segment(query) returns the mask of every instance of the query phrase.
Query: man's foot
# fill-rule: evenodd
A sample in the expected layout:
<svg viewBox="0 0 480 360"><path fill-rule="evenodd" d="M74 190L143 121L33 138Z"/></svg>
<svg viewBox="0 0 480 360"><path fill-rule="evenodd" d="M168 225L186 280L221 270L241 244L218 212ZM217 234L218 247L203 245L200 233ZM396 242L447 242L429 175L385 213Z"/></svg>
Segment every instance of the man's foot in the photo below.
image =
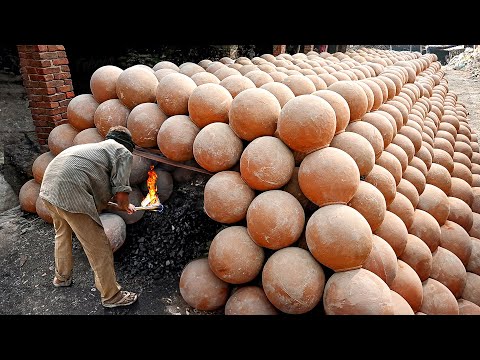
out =
<svg viewBox="0 0 480 360"><path fill-rule="evenodd" d="M54 277L53 281L53 285L56 287L67 287L71 285L72 284L72 280L71 278L64 281L61 281L56 278L58 277Z"/></svg>
<svg viewBox="0 0 480 360"><path fill-rule="evenodd" d="M136 293L128 291L122 291L124 290L120 291L118 295L114 297L114 299L108 302L102 302L103 307L112 308L122 306L127 306L132 304L138 299L138 295Z"/></svg>

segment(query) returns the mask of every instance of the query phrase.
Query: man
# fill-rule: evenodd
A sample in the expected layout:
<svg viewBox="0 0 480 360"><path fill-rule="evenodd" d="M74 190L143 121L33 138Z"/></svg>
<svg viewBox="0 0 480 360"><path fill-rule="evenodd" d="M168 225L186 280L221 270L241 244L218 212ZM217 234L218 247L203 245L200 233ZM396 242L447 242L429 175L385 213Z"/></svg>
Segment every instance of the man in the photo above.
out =
<svg viewBox="0 0 480 360"><path fill-rule="evenodd" d="M121 290L121 286L117 283L114 268L113 253L98 213L108 207L108 201L113 199L121 209L131 214L136 210L129 200L129 194L132 190L129 183L134 147L130 131L122 126L114 126L108 132L104 141L98 143L78 145L65 149L51 161L45 171L40 192L40 196L51 213L55 230L55 276L52 283L57 287L71 286L72 280L73 261L72 252L72 231L77 235L95 275L95 284L100 293L102 305L107 308L130 305L135 302L138 296L133 292Z"/></svg>

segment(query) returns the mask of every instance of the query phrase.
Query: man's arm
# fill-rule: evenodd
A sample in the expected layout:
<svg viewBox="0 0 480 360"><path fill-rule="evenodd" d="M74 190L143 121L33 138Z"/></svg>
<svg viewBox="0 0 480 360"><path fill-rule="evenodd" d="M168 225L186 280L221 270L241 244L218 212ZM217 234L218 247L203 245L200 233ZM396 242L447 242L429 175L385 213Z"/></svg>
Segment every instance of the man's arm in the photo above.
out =
<svg viewBox="0 0 480 360"><path fill-rule="evenodd" d="M131 169L132 159L132 155L128 154L131 156L123 156L118 158L113 165L110 179L112 190L113 195L114 193L114 200L118 205L119 209L132 213L133 211L130 206L129 208L130 203L129 198L129 193L133 190L130 186L129 180Z"/></svg>

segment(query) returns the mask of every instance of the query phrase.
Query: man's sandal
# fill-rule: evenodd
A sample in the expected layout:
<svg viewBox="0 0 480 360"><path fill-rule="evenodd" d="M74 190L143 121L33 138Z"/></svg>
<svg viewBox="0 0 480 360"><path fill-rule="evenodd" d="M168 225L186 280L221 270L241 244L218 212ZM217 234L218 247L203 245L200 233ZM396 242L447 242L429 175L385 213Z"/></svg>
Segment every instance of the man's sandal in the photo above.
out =
<svg viewBox="0 0 480 360"><path fill-rule="evenodd" d="M71 285L72 284L72 280L71 278L64 281L61 281L56 278L58 277L54 277L53 281L53 285L56 287L67 287Z"/></svg>
<svg viewBox="0 0 480 360"><path fill-rule="evenodd" d="M132 304L138 299L138 295L136 293L122 290L123 291L120 291L121 295L120 299L112 303L102 302L102 305L107 308L112 308L122 306L127 306Z"/></svg>

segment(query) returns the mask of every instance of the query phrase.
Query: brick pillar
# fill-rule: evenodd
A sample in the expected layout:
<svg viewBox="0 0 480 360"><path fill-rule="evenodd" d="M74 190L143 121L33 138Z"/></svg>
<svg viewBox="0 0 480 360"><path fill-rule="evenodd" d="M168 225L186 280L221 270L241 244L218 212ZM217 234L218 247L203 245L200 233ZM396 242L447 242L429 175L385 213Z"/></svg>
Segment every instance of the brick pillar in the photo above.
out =
<svg viewBox="0 0 480 360"><path fill-rule="evenodd" d="M51 130L56 126L67 122L67 106L74 94L68 60L63 45L17 45L20 61L20 70L29 100L29 106L39 142L43 149L46 150L48 137Z"/></svg>
<svg viewBox="0 0 480 360"><path fill-rule="evenodd" d="M314 45L304 45L304 52L305 54L313 50L314 49Z"/></svg>
<svg viewBox="0 0 480 360"><path fill-rule="evenodd" d="M278 55L286 52L286 45L273 45L273 55L276 56Z"/></svg>

